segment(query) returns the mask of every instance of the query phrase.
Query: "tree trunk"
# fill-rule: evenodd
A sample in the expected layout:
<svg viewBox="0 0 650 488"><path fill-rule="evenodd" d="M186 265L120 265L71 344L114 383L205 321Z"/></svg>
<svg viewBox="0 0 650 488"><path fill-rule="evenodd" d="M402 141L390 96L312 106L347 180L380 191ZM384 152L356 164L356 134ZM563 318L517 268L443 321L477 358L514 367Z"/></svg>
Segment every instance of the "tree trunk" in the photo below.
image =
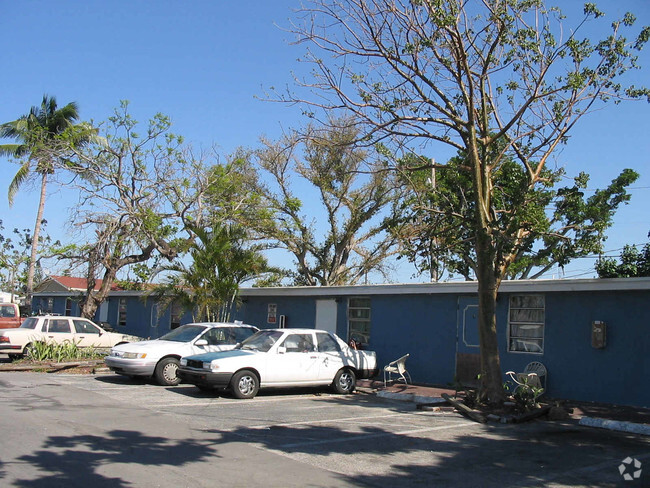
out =
<svg viewBox="0 0 650 488"><path fill-rule="evenodd" d="M33 291L34 285L35 267L37 259L39 240L40 232L44 211L47 183L47 172L42 172L42 178L40 196L36 220L33 233L30 259L28 269L26 296L27 305L31 308Z"/></svg>
<svg viewBox="0 0 650 488"><path fill-rule="evenodd" d="M93 321L97 310L100 304L104 302L109 293L116 276L116 271L110 270L107 269L102 279L102 285L99 290L94 291L94 286L87 289L86 295L80 303L80 312L81 316Z"/></svg>
<svg viewBox="0 0 650 488"><path fill-rule="evenodd" d="M92 292L87 292L86 296L80 303L80 315L85 318L94 321L95 314L97 309L101 302L101 301L96 295L94 291Z"/></svg>
<svg viewBox="0 0 650 488"><path fill-rule="evenodd" d="M502 403L505 398L498 346L498 337L496 323L496 309L498 290L500 282L496 276L494 257L489 244L489 236L485 231L480 231L477 236L478 293L479 297L478 324L479 329L481 374L480 381L482 398L487 398L489 403L494 404Z"/></svg>

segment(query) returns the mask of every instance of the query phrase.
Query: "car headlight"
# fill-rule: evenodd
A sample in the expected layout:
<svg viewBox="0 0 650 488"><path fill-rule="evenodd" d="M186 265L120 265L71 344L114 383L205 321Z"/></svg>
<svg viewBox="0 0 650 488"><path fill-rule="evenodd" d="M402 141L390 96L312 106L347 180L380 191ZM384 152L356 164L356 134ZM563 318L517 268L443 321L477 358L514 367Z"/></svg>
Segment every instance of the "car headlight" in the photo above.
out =
<svg viewBox="0 0 650 488"><path fill-rule="evenodd" d="M139 353L129 352L125 352L122 357L125 359L142 359L146 358L147 354L148 353Z"/></svg>
<svg viewBox="0 0 650 488"><path fill-rule="evenodd" d="M215 370L219 368L218 364L213 362L204 362L203 365L203 369L210 370Z"/></svg>
<svg viewBox="0 0 650 488"><path fill-rule="evenodd" d="M187 366L187 359L183 358L181 358L180 363L181 366Z"/></svg>

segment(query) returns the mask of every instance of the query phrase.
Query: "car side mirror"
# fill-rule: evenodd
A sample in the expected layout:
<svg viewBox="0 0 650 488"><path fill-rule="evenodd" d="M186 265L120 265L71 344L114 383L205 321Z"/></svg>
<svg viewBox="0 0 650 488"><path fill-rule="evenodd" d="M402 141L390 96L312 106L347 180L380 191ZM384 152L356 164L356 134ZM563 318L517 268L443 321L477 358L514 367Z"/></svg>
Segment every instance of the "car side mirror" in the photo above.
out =
<svg viewBox="0 0 650 488"><path fill-rule="evenodd" d="M277 353L280 354L285 354L286 352L286 347L284 346L279 346L277 349Z"/></svg>
<svg viewBox="0 0 650 488"><path fill-rule="evenodd" d="M208 345L208 341L205 339L200 339L195 342L196 347L197 346L202 347Z"/></svg>

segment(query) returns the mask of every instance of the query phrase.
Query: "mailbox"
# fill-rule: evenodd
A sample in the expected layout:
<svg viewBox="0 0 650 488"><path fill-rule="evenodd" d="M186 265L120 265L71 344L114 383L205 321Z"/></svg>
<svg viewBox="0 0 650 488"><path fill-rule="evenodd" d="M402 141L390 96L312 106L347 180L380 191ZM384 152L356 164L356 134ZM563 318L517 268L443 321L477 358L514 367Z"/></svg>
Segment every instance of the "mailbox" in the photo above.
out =
<svg viewBox="0 0 650 488"><path fill-rule="evenodd" d="M592 321L592 332L591 337L592 347L599 349L605 348L606 344L606 323L602 321Z"/></svg>

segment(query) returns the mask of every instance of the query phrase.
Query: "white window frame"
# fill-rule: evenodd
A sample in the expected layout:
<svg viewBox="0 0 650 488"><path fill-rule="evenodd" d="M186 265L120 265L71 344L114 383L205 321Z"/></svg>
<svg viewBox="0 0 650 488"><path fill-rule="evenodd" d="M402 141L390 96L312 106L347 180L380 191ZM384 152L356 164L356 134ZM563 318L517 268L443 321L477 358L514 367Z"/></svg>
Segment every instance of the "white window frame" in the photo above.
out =
<svg viewBox="0 0 650 488"><path fill-rule="evenodd" d="M545 331L546 329L545 296L537 294L518 294L509 296L507 339L507 348L508 352L518 354L530 354L543 355L545 350ZM513 308L516 310L541 310L543 313L543 322L525 322L512 320L512 312ZM520 326L524 325L541 326L542 330L541 337L535 337L533 341L527 341L525 336L513 336L512 332L513 326ZM537 297L541 300L542 307L513 307L513 299L519 297ZM524 345L524 349L517 349L512 347L513 341L517 341ZM531 350L527 350L525 343L531 343ZM534 350L533 344L542 350Z"/></svg>
<svg viewBox="0 0 650 488"><path fill-rule="evenodd" d="M351 322L367 322L367 337L365 343L370 342L371 332L371 306L372 302L370 297L366 296L359 296L357 297L350 297L348 300L347 325L348 325L348 341L352 340L351 333L352 333L351 326ZM352 317L351 312L355 310L368 310L368 318ZM368 306L352 306L353 300L364 300L368 302Z"/></svg>
<svg viewBox="0 0 650 488"><path fill-rule="evenodd" d="M118 318L117 322L118 326L122 327L126 326L127 320L127 298L119 298L118 303Z"/></svg>

